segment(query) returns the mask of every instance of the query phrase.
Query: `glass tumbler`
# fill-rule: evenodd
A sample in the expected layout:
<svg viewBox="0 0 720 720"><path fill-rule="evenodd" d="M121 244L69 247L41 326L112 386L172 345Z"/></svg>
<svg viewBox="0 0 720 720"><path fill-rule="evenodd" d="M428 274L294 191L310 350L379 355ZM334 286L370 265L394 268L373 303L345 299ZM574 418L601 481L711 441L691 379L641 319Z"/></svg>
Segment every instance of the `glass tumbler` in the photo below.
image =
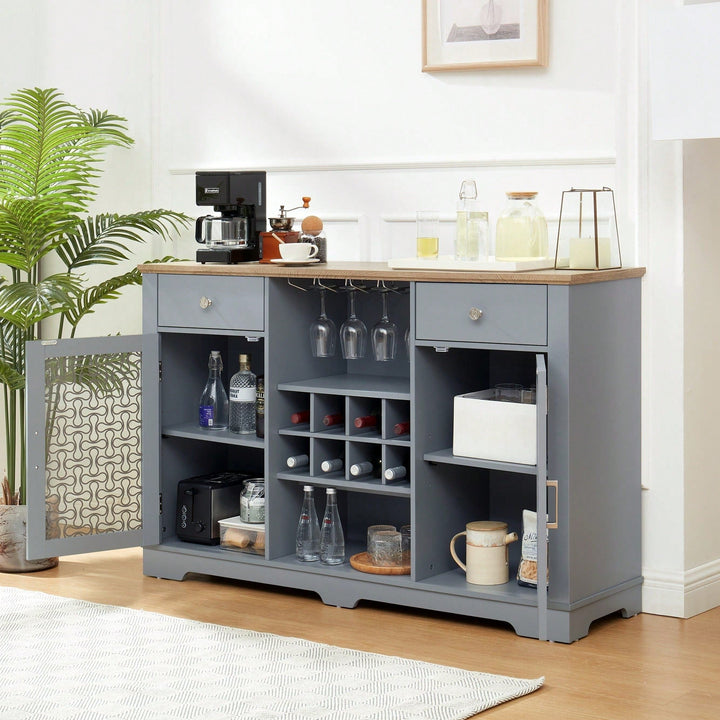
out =
<svg viewBox="0 0 720 720"><path fill-rule="evenodd" d="M439 251L439 213L435 211L418 211L416 217L417 241L417 257L423 259L437 259Z"/></svg>
<svg viewBox="0 0 720 720"><path fill-rule="evenodd" d="M369 559L374 565L383 567L398 566L402 565L402 548L401 533L395 530L386 530L375 532L372 536L368 550Z"/></svg>

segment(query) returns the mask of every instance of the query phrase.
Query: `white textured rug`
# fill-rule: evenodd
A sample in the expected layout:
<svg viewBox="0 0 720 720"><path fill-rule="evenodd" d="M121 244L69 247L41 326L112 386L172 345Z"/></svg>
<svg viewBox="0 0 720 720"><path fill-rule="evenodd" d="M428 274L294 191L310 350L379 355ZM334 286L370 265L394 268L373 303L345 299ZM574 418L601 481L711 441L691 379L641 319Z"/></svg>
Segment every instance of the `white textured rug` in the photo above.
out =
<svg viewBox="0 0 720 720"><path fill-rule="evenodd" d="M461 720L490 707L535 691L544 679L526 680L463 670L428 663L346 649L296 639L174 618L169 616L63 598L11 588L0 588L0 719L9 720Z"/></svg>

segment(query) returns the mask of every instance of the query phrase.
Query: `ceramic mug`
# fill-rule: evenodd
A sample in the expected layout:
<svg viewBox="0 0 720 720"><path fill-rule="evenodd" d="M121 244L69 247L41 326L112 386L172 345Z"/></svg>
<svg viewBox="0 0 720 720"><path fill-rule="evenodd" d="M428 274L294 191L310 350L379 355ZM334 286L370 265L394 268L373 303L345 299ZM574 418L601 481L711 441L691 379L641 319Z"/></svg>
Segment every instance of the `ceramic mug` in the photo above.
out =
<svg viewBox="0 0 720 720"><path fill-rule="evenodd" d="M518 540L517 532L507 533L508 527L506 523L493 521L476 521L467 523L465 531L455 534L450 543L450 552L456 563L465 571L467 583L482 585L495 585L507 583L509 579L508 558L507 544ZM462 536L466 536L466 563L461 562L455 551L455 541Z"/></svg>

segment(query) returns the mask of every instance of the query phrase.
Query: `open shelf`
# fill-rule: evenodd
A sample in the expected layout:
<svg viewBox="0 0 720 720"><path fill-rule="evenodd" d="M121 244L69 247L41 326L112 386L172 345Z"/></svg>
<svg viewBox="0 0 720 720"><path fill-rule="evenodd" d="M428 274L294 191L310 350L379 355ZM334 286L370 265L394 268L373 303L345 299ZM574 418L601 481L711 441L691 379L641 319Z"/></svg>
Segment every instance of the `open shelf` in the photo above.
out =
<svg viewBox="0 0 720 720"><path fill-rule="evenodd" d="M363 374L339 374L295 381L279 383L277 389L285 391L317 393L340 395L350 395L358 397L380 397L389 399L410 400L410 383L409 378Z"/></svg>
<svg viewBox="0 0 720 720"><path fill-rule="evenodd" d="M264 439L252 434L245 435L231 432L228 430L216 430L204 429L193 423L186 423L184 424L168 426L162 428L162 435L169 437L177 437L250 447L259 448L264 448Z"/></svg>
<svg viewBox="0 0 720 720"><path fill-rule="evenodd" d="M515 463L501 462L476 458L471 458L453 455L452 448L425 453L422 458L428 462L448 464L461 466L503 471L522 474L537 475L537 466Z"/></svg>
<svg viewBox="0 0 720 720"><path fill-rule="evenodd" d="M390 484L383 484L379 478L373 478L365 480L346 480L342 473L330 473L320 476L289 472L281 472L277 474L278 479L289 481L297 483L323 487L331 487L342 490L393 496L410 496L410 482L394 482Z"/></svg>
<svg viewBox="0 0 720 720"><path fill-rule="evenodd" d="M476 585L467 582L463 571L458 568L436 575L424 580L416 581L416 585L427 590L435 590L447 594L532 606L537 606L537 589L520 586L515 579L516 568L510 567L510 580L506 583L499 585Z"/></svg>

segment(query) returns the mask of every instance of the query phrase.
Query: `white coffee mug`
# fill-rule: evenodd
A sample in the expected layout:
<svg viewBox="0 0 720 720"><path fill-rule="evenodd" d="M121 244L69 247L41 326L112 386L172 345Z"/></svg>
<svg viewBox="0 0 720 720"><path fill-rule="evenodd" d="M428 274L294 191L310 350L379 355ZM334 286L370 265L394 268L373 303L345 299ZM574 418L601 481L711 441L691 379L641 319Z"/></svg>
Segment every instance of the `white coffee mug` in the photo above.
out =
<svg viewBox="0 0 720 720"><path fill-rule="evenodd" d="M299 243L283 243L279 245L279 249L282 259L292 261L306 261L314 257L318 252L318 247L310 243Z"/></svg>
<svg viewBox="0 0 720 720"><path fill-rule="evenodd" d="M467 583L482 585L495 585L507 583L509 579L508 558L507 544L518 540L517 532L507 533L508 527L506 523L493 521L475 521L466 524L466 530L455 535L450 542L450 548L451 554L456 563L465 571ZM466 536L466 563L461 562L455 551L455 540L461 536Z"/></svg>

